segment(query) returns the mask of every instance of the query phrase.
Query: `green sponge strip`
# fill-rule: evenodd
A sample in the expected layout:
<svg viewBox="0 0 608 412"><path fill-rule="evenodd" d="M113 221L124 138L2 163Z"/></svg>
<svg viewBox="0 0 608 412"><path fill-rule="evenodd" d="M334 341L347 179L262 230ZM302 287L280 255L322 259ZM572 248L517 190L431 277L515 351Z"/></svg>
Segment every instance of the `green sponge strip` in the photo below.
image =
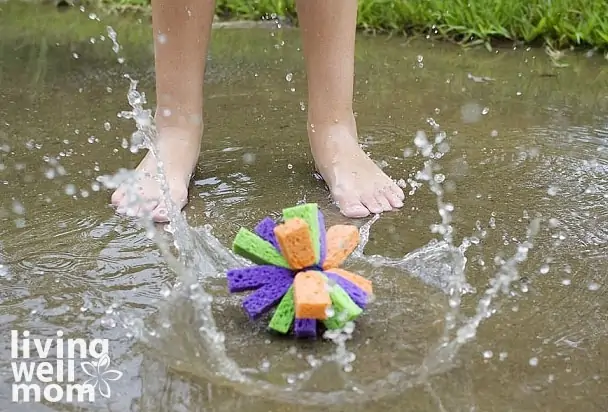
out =
<svg viewBox="0 0 608 412"><path fill-rule="evenodd" d="M289 269L289 265L282 255L268 242L264 240L252 232L245 228L241 228L235 238L232 247L234 252L243 257L259 265L271 265L278 266Z"/></svg>
<svg viewBox="0 0 608 412"><path fill-rule="evenodd" d="M330 318L324 321L324 325L329 329L338 329L344 327L346 323L355 319L362 313L362 309L356 305L344 289L343 289L338 285L334 285L329 293L332 303L332 307L334 311L334 315Z"/></svg>
<svg viewBox="0 0 608 412"><path fill-rule="evenodd" d="M308 204L300 205L283 209L283 219L286 221L293 218L301 218L306 222L310 230L311 238L315 253L315 261L319 264L320 254L320 243L319 212L317 203L310 203Z"/></svg>
<svg viewBox="0 0 608 412"><path fill-rule="evenodd" d="M295 311L293 287L292 285L283 297L276 309L273 316L270 321L269 328L283 334L287 334L290 329L295 317Z"/></svg>

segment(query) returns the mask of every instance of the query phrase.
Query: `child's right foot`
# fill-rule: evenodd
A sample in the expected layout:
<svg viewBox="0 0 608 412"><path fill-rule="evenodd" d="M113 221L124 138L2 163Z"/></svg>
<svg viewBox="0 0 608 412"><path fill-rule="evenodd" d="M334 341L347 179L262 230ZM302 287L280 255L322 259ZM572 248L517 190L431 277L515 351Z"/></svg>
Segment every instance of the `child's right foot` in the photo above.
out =
<svg viewBox="0 0 608 412"><path fill-rule="evenodd" d="M164 173L169 187L171 201L180 210L186 205L188 196L188 187L199 157L201 134L191 133L176 129L165 128L159 135L159 139L157 143ZM122 184L113 194L111 200L113 205L117 207L117 213L133 216L140 216L145 212L151 212L152 219L156 222L169 222L168 209L158 179L157 167L159 160L149 151L136 169L142 175L137 182L137 190L144 204L133 205L129 204L128 190L134 190Z"/></svg>
<svg viewBox="0 0 608 412"><path fill-rule="evenodd" d="M357 140L356 124L353 115L348 120L324 125L320 122L315 124L314 128L309 126L309 139L316 167L329 187L333 199L344 216L352 218L366 217L371 213L380 213L403 207L404 191L374 163L360 147Z"/></svg>

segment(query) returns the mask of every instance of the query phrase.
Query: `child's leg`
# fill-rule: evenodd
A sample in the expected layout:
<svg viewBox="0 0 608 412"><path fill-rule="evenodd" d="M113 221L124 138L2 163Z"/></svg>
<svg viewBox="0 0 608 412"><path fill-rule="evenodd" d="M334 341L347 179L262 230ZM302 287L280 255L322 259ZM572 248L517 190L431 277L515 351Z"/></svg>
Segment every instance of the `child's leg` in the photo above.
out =
<svg viewBox="0 0 608 412"><path fill-rule="evenodd" d="M214 13L214 0L152 0L155 59L157 107L156 118L159 152L168 180L172 200L181 210L186 204L190 179L198 160L203 126L202 120L203 102L203 81L207 51ZM160 188L155 179L157 159L149 152L136 169L149 175L140 182L140 192L147 201L147 206L157 222L167 221L167 208L163 203ZM140 210L127 211L126 189L122 186L112 196L112 203L117 206L120 213L139 214Z"/></svg>
<svg viewBox="0 0 608 412"><path fill-rule="evenodd" d="M308 117L308 135L316 166L328 185L343 214L350 217L363 217L371 213L378 213L403 206L404 192L365 154L358 144L356 126L352 108L354 80L354 61L357 7L357 0L297 0L297 10L303 37L303 45L307 69L309 102Z"/></svg>

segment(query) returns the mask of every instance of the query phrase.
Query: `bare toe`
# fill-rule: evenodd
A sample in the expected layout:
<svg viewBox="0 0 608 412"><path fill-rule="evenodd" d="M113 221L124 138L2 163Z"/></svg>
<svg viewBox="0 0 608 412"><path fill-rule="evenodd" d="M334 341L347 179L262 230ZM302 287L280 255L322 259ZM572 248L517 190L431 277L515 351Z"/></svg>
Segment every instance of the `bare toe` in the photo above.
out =
<svg viewBox="0 0 608 412"><path fill-rule="evenodd" d="M111 197L111 204L116 207L120 205L125 195L125 191L121 188L118 188L118 189L114 191Z"/></svg>
<svg viewBox="0 0 608 412"><path fill-rule="evenodd" d="M403 190L397 183L393 182L390 187L392 192L396 195L399 200L403 201L405 198L405 194Z"/></svg>
<svg viewBox="0 0 608 412"><path fill-rule="evenodd" d="M358 198L351 195L347 195L339 193L334 194L334 199L340 209L340 212L345 216L351 218L360 218L368 216L370 212L367 207L364 206Z"/></svg>
<svg viewBox="0 0 608 412"><path fill-rule="evenodd" d="M361 200L363 204L369 211L370 212L374 214L382 213L384 210L383 206L373 194L374 193L368 193L370 194L365 194L361 196Z"/></svg>
<svg viewBox="0 0 608 412"><path fill-rule="evenodd" d="M375 195L375 199L382 209L383 212L390 211L392 210L392 207L383 190Z"/></svg>
<svg viewBox="0 0 608 412"><path fill-rule="evenodd" d="M353 203L342 205L340 203L340 212L345 216L351 218L361 218L369 216L370 212L368 208L367 208L362 204L358 202L353 202Z"/></svg>
<svg viewBox="0 0 608 412"><path fill-rule="evenodd" d="M117 213L130 217L134 217L138 216L141 212L139 206L132 206L120 205L117 209Z"/></svg>
<svg viewBox="0 0 608 412"><path fill-rule="evenodd" d="M165 206L161 204L156 207L152 212L152 220L157 223L164 223L169 222L168 210Z"/></svg>
<svg viewBox="0 0 608 412"><path fill-rule="evenodd" d="M403 207L403 203L404 195L403 191L399 187L395 185L391 185L390 187L386 188L383 192L383 194L387 200L393 208L399 208Z"/></svg>

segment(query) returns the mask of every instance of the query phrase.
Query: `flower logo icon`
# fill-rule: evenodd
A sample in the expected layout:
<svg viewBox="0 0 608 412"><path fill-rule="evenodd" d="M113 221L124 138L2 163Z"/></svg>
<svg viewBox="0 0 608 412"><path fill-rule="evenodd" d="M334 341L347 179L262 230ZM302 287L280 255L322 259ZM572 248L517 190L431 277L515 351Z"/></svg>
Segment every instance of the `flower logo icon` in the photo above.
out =
<svg viewBox="0 0 608 412"><path fill-rule="evenodd" d="M109 354L105 353L96 361L86 361L81 363L81 367L85 374L91 377L83 383L86 385L90 385L94 388L98 388L99 392L103 397L108 398L112 395L108 381L117 381L122 377L123 373L117 370L109 369L110 361Z"/></svg>

